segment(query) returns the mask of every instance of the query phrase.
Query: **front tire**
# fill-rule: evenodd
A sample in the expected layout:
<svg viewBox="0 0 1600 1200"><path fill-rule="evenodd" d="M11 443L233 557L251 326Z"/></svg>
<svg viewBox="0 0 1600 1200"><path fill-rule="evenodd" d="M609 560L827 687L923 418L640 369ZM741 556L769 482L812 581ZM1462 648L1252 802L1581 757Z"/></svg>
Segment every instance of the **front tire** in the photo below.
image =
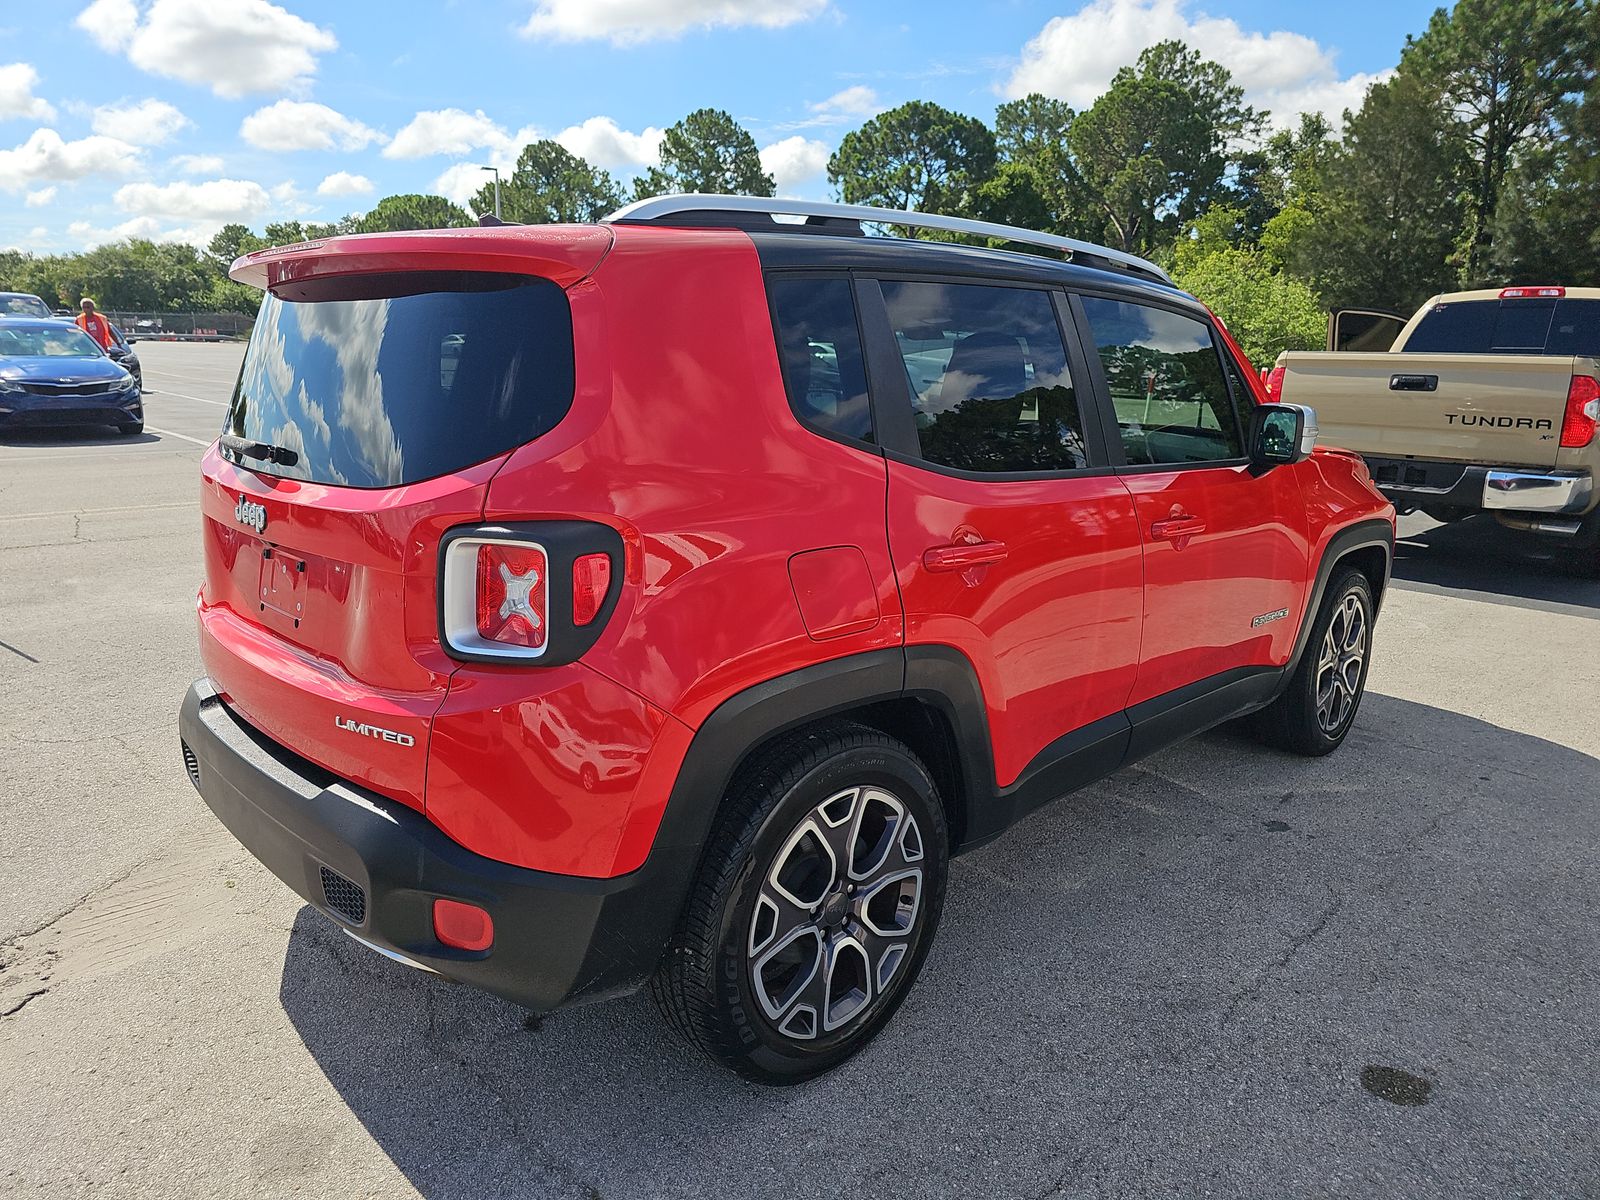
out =
<svg viewBox="0 0 1600 1200"><path fill-rule="evenodd" d="M142 434L144 427L144 423L142 419L138 421L126 423L119 423L117 426L118 431L125 436L133 436Z"/></svg>
<svg viewBox="0 0 1600 1200"><path fill-rule="evenodd" d="M1372 631L1376 608L1368 579L1361 571L1350 567L1339 574L1326 593L1300 661L1284 693L1258 715L1256 727L1264 741L1279 748L1307 756L1323 756L1338 748L1349 732L1361 700L1370 663Z"/></svg>
<svg viewBox="0 0 1600 1200"><path fill-rule="evenodd" d="M918 975L940 917L947 871L948 833L938 791L926 768L904 745L886 735L855 723L835 722L781 740L737 777L711 839L682 921L651 989L668 1022L711 1057L750 1079L769 1084L795 1084L833 1069L858 1051L888 1022Z"/></svg>

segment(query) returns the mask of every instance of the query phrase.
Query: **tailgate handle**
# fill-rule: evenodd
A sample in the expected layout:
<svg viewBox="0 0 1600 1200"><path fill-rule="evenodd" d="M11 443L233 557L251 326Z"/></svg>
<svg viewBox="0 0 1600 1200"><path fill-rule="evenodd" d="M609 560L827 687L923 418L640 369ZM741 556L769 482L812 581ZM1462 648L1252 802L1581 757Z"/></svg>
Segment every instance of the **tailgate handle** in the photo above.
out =
<svg viewBox="0 0 1600 1200"><path fill-rule="evenodd" d="M1421 374L1396 374L1391 376L1389 383L1390 390L1403 391L1434 392L1438 387L1438 376Z"/></svg>

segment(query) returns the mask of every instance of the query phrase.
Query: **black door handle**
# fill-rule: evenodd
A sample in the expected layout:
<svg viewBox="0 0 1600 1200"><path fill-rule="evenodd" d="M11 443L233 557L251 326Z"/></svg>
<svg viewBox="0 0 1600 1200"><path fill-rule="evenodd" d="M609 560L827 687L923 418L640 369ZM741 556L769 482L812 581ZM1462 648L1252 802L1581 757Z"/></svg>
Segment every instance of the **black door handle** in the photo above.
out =
<svg viewBox="0 0 1600 1200"><path fill-rule="evenodd" d="M1396 374L1391 376L1389 383L1390 390L1432 392L1436 391L1438 386L1438 375L1408 374Z"/></svg>

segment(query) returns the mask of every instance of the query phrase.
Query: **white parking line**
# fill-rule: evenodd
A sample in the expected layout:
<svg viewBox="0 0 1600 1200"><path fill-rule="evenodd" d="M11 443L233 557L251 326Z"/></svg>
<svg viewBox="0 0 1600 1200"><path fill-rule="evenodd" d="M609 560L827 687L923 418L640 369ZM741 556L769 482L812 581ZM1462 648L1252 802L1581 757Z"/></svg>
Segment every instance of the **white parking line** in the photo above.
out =
<svg viewBox="0 0 1600 1200"><path fill-rule="evenodd" d="M164 389L155 389L151 394L158 396L167 395L225 407L229 406L229 402L221 401L199 397Z"/></svg>
<svg viewBox="0 0 1600 1200"><path fill-rule="evenodd" d="M207 448L212 444L212 440L201 440L188 435L162 429L146 424L144 428L148 431L163 436L177 438L203 448Z"/></svg>

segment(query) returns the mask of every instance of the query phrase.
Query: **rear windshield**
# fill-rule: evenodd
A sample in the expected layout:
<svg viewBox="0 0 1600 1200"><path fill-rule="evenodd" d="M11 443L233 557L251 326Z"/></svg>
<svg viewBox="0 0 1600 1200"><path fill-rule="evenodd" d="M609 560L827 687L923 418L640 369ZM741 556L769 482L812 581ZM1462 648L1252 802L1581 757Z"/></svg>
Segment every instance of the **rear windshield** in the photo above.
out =
<svg viewBox="0 0 1600 1200"><path fill-rule="evenodd" d="M1434 305L1421 320L1402 349L1406 352L1537 354L1555 356L1600 356L1600 299L1529 299L1525 300L1484 300L1449 302Z"/></svg>
<svg viewBox="0 0 1600 1200"><path fill-rule="evenodd" d="M320 293L265 297L224 427L241 438L295 452L293 464L235 457L236 462L263 473L351 487L391 487L449 473L517 447L553 429L571 406L574 381L570 311L563 290L549 281L522 276L432 273L322 282Z"/></svg>

